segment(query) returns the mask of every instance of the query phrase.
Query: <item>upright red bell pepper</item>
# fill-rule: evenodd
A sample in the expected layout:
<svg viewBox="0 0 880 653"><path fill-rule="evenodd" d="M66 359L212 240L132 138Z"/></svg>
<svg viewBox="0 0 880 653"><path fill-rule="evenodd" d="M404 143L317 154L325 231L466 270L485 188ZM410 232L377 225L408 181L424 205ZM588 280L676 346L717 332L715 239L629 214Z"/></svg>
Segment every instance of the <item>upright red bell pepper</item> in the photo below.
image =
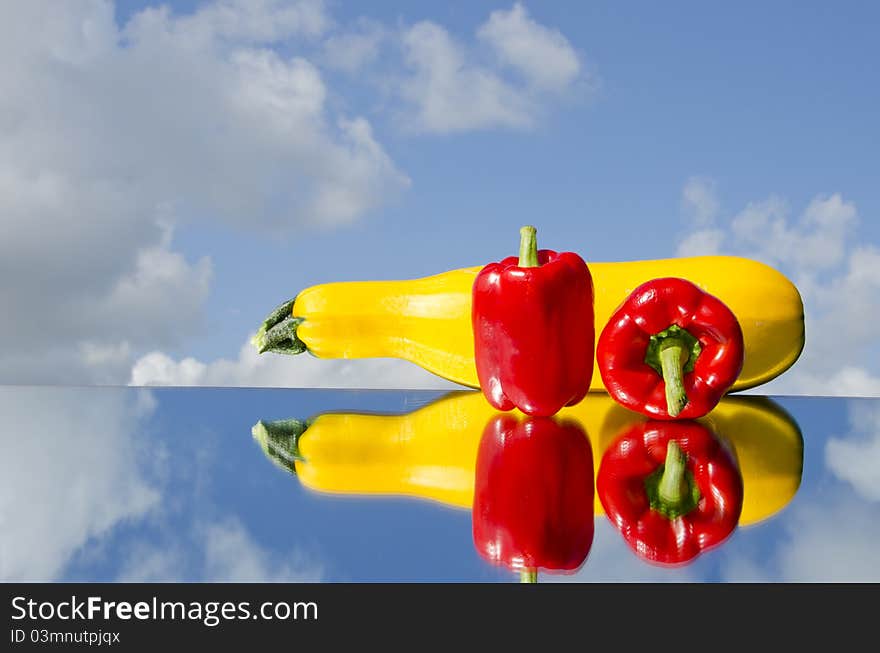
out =
<svg viewBox="0 0 880 653"><path fill-rule="evenodd" d="M520 255L487 265L478 273L473 286L472 322L474 337L476 369L481 388L488 401L499 410L509 410L515 407L532 416L550 416L565 406L578 403L588 392L592 377L595 333L592 279L587 265L577 253L537 250L535 227L527 226L521 229Z"/></svg>
<svg viewBox="0 0 880 653"><path fill-rule="evenodd" d="M667 422L649 421L632 427L612 443L603 454L596 480L596 488L605 513L637 555L650 562L665 565L680 565L690 561L702 552L716 546L728 538L738 524L743 502L743 482L733 456L705 426L693 421Z"/></svg>
<svg viewBox="0 0 880 653"><path fill-rule="evenodd" d="M538 569L563 573L577 570L586 559L591 548L594 534L594 493L592 448L586 435L578 423L572 420L560 421L545 417L517 419L513 414L495 416L486 425L479 445L476 463L473 508L473 539L478 552L488 560L520 572L522 582L536 582Z"/></svg>
<svg viewBox="0 0 880 653"><path fill-rule="evenodd" d="M646 282L634 290L614 313L600 334L597 345L597 362L603 382L610 395L626 407L656 419L697 418L709 412L734 383L741 372L744 358L744 347L742 331L736 317L726 305L691 282L681 278L660 278Z"/></svg>

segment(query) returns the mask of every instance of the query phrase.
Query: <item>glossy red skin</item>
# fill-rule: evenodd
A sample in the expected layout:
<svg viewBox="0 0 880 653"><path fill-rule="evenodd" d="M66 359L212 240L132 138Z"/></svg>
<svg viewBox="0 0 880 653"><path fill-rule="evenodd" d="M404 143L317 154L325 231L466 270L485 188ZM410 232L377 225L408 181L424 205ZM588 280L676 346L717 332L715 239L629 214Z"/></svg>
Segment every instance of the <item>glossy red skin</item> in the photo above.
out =
<svg viewBox="0 0 880 653"><path fill-rule="evenodd" d="M661 565L681 565L689 562L701 553L724 542L735 529L741 514L743 499L742 478L733 456L705 426L693 421L675 422L649 421L635 426L614 441L604 454L597 474L596 487L605 513L637 555L649 562ZM691 512L673 519L651 509L644 482L665 460L667 443L674 439L687 456L686 467L693 475L701 496L699 503Z"/></svg>
<svg viewBox="0 0 880 653"><path fill-rule="evenodd" d="M595 334L592 278L586 263L575 253L538 250L539 267L519 267L517 256L484 267L477 276L473 288L472 322L474 335L476 369L481 389L489 402L497 409L506 411L515 408L534 416L551 416L564 406L579 403L588 392L593 372Z"/></svg>
<svg viewBox="0 0 880 653"><path fill-rule="evenodd" d="M518 419L512 415L498 415L487 423L478 450L472 518L474 543L481 556L496 564L503 564L514 570L530 568L563 573L577 570L586 559L592 546L594 531L594 494L592 449L586 434L576 422L543 417Z"/></svg>
<svg viewBox="0 0 880 653"><path fill-rule="evenodd" d="M597 345L597 362L604 385L611 396L626 407L655 419L694 419L705 415L716 405L737 379L742 369L744 354L742 330L733 312L721 301L687 280L675 278L662 278L647 282L635 289L615 312L600 334ZM644 361L650 337L674 324L685 329L700 342L702 349L693 370L682 375L688 402L676 418L669 415L665 397L665 384L661 375Z"/></svg>

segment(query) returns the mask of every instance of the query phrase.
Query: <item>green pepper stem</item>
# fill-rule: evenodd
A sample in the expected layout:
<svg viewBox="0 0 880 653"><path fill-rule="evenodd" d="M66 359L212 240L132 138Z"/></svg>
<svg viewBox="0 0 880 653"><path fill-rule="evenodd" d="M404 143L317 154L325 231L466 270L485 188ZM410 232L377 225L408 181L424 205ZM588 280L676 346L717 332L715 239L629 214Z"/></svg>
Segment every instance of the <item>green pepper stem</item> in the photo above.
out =
<svg viewBox="0 0 880 653"><path fill-rule="evenodd" d="M537 583L538 579L538 573L536 568L532 567L523 567L520 573L520 583Z"/></svg>
<svg viewBox="0 0 880 653"><path fill-rule="evenodd" d="M672 417L677 417L688 402L683 383L683 368L689 357L688 349L680 338L671 337L663 340L660 345L659 356L665 388L665 395L668 414Z"/></svg>
<svg viewBox="0 0 880 653"><path fill-rule="evenodd" d="M533 226L523 226L520 230L520 242L519 259L518 263L519 267L538 267L536 228Z"/></svg>
<svg viewBox="0 0 880 653"><path fill-rule="evenodd" d="M677 506L683 501L688 491L688 485L685 478L686 464L686 457L675 440L670 440L667 445L666 455L663 472L658 487L658 495L660 500L671 506Z"/></svg>

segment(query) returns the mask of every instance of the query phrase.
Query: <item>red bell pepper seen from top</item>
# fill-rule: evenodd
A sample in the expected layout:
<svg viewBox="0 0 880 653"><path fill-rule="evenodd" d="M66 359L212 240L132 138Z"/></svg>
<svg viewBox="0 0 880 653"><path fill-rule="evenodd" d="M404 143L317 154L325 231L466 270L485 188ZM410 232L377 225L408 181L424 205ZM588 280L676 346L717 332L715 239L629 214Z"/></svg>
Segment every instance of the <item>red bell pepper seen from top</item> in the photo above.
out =
<svg viewBox="0 0 880 653"><path fill-rule="evenodd" d="M539 569L558 573L573 572L584 563L592 546L594 531L594 469L591 443L577 421L545 417L526 417L518 419L514 414L498 414L487 422L479 445L476 463L472 521L474 544L481 556L496 564L503 564L520 573L522 582L536 582Z"/></svg>
<svg viewBox="0 0 880 653"><path fill-rule="evenodd" d="M592 379L595 337L592 279L586 262L576 253L537 250L534 226L521 228L520 256L488 264L478 273L473 286L472 320L476 368L480 386L487 400L497 409L506 411L515 407L532 416L551 416L564 406L577 404L587 393Z"/></svg>
<svg viewBox="0 0 880 653"><path fill-rule="evenodd" d="M610 395L626 407L656 419L697 418L709 412L734 383L742 370L744 351L742 330L734 314L724 303L689 281L678 278L660 278L646 282L634 290L614 313L600 334L597 345L597 362L602 379Z"/></svg>
<svg viewBox="0 0 880 653"><path fill-rule="evenodd" d="M689 562L702 552L716 546L728 538L738 524L743 502L743 484L741 475L733 456L705 426L693 421L648 421L632 427L612 443L603 454L596 480L596 489L605 512L635 553L648 562L664 565L680 565Z"/></svg>

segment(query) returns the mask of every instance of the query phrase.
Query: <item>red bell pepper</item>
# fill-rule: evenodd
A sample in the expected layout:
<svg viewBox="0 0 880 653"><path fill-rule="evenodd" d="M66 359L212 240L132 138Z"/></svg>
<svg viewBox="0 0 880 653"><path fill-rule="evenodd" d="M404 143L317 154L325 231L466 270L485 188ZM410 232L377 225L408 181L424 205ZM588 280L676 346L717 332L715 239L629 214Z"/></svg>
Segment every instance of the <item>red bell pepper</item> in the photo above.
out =
<svg viewBox="0 0 880 653"><path fill-rule="evenodd" d="M575 253L537 250L534 226L521 228L520 255L487 265L478 273L473 286L472 318L477 376L484 395L495 408L506 411L515 407L532 416L551 416L564 406L578 403L588 392L592 377L595 333L592 278L586 263Z"/></svg>
<svg viewBox="0 0 880 653"><path fill-rule="evenodd" d="M693 421L668 422L650 421L632 427L612 443L603 454L596 480L596 488L605 513L637 555L650 562L665 565L680 565L690 561L702 552L722 543L736 529L742 509L743 497L742 478L733 456L705 426Z"/></svg>
<svg viewBox="0 0 880 653"><path fill-rule="evenodd" d="M489 561L519 571L523 582L536 582L538 569L562 573L577 570L586 559L592 545L594 530L594 494L592 449L586 434L576 421L542 417L526 417L519 420L513 415L497 415L486 424L479 446L476 463L473 508L473 539L478 552Z"/></svg>
<svg viewBox="0 0 880 653"><path fill-rule="evenodd" d="M644 283L633 291L615 312L600 334L597 345L597 362L602 379L609 394L626 407L656 419L697 418L709 412L733 384L742 370L744 351L742 330L734 314L724 303L685 279L661 278Z"/></svg>

